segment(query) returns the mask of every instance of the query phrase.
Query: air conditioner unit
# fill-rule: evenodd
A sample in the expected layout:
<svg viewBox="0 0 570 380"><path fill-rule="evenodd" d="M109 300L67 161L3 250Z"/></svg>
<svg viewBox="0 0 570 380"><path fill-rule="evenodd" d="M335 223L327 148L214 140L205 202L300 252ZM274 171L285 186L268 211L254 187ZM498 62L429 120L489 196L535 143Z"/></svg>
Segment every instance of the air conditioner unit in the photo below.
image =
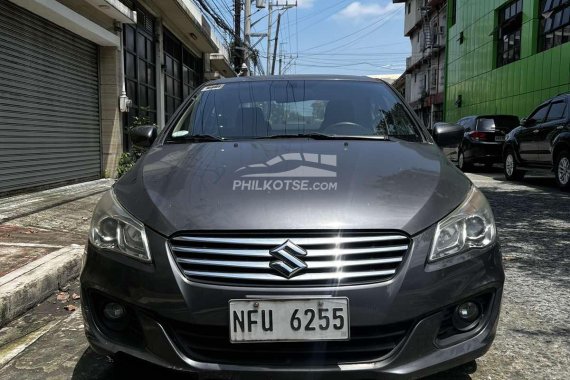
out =
<svg viewBox="0 0 570 380"><path fill-rule="evenodd" d="M265 0L256 0L256 8L265 8Z"/></svg>

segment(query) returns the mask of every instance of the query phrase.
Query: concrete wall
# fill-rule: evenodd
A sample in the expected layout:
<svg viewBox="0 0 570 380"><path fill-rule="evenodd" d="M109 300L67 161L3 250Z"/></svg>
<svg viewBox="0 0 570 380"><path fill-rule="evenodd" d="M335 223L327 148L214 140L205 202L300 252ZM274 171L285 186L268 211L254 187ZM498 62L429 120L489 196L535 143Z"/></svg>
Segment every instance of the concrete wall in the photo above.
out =
<svg viewBox="0 0 570 380"><path fill-rule="evenodd" d="M101 127L102 176L106 177L116 177L116 172L117 164L123 149L122 117L118 106L118 102L121 86L121 78L120 65L122 64L121 53L118 49L110 47L100 47L100 103Z"/></svg>
<svg viewBox="0 0 570 380"><path fill-rule="evenodd" d="M113 20L109 17L97 9L92 5L84 1L72 0L56 0L60 3L64 5L70 9L76 12L109 31L113 31Z"/></svg>
<svg viewBox="0 0 570 380"><path fill-rule="evenodd" d="M410 31L419 20L420 20L421 16L420 7L423 6L425 0L408 0L405 5L405 9L404 34L408 35ZM409 9L409 14L408 12Z"/></svg>

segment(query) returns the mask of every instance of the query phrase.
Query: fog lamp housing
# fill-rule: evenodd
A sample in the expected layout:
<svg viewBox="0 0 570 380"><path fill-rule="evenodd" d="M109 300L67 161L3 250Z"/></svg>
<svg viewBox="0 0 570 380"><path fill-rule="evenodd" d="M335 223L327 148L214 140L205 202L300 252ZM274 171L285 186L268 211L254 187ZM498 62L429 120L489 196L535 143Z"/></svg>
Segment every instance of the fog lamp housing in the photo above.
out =
<svg viewBox="0 0 570 380"><path fill-rule="evenodd" d="M457 330L465 332L474 329L478 325L481 320L482 314L482 307L476 302L471 301L467 301L460 304L456 307L453 316L452 320L454 326Z"/></svg>
<svg viewBox="0 0 570 380"><path fill-rule="evenodd" d="M104 306L103 311L103 315L108 319L112 321L117 321L125 317L126 313L126 309L121 304L114 302L109 302Z"/></svg>

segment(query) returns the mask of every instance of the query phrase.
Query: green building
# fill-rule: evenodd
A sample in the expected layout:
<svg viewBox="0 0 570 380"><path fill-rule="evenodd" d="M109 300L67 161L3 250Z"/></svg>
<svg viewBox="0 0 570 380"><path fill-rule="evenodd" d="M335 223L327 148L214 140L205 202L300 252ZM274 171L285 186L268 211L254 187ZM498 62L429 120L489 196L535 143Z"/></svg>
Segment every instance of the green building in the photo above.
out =
<svg viewBox="0 0 570 380"><path fill-rule="evenodd" d="M570 0L448 0L447 62L446 71L445 121L455 122L463 116L481 114L513 114L522 117L528 116L532 109L548 98L570 90Z"/></svg>

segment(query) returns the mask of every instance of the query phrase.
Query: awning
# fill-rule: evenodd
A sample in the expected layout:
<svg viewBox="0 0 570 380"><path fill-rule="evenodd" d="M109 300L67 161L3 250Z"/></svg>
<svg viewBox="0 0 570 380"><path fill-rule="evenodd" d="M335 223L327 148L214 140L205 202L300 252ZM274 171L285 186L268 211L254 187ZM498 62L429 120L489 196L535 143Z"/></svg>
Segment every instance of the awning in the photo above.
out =
<svg viewBox="0 0 570 380"><path fill-rule="evenodd" d="M164 18L165 23L167 26L171 24L180 33L186 38L202 53L219 53L219 47L213 34L211 28L198 8L189 0L163 0L152 3L155 7L159 8Z"/></svg>
<svg viewBox="0 0 570 380"><path fill-rule="evenodd" d="M131 10L125 5L118 0L85 0L88 2L101 12L105 14L114 20L120 22L129 24L133 24L137 22L136 12Z"/></svg>
<svg viewBox="0 0 570 380"><path fill-rule="evenodd" d="M118 47L120 44L120 38L115 34L105 29L60 3L54 0L10 0L15 4L52 22L80 36L101 46L114 46Z"/></svg>
<svg viewBox="0 0 570 380"><path fill-rule="evenodd" d="M233 69L231 64L228 60L223 54L218 53L214 53L210 55L210 61L211 71L219 73L222 77L235 77L236 75Z"/></svg>

